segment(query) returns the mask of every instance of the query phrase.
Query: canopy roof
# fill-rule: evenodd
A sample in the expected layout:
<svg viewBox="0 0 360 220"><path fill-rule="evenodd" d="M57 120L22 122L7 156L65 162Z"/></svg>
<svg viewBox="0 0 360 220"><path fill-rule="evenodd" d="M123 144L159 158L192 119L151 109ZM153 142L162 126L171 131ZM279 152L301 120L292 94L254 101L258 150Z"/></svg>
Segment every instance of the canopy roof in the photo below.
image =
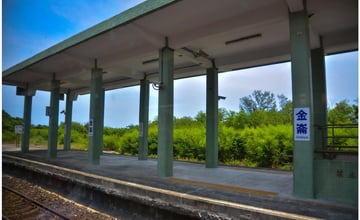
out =
<svg viewBox="0 0 360 220"><path fill-rule="evenodd" d="M151 0L141 4L92 27L18 64L8 69L3 72L3 84L25 87L27 85L32 89L49 91L51 81L55 73L56 79L61 81L61 92L70 91L77 93L88 93L90 89L91 70L94 66L94 60L97 59L98 66L104 70L103 80L105 89L119 88L139 84L139 80L145 77L153 81L158 81L158 63L159 49L165 46L165 38L168 37L168 45L175 50L175 79L204 74L206 68L210 66L213 59L219 71L225 71L291 60L290 59L289 13L304 9L303 0L228 0L224 1L212 0L184 0L180 1L168 0ZM356 0L308 0L306 5L309 15L311 47L316 48L320 47L320 38L326 53L335 53L358 49L358 4Z"/></svg>

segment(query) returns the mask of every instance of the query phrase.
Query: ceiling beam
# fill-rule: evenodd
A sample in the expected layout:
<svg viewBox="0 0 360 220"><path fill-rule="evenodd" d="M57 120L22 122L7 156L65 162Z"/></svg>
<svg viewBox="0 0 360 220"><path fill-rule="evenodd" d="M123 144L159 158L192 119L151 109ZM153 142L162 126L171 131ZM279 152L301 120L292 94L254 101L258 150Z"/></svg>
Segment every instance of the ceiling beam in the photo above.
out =
<svg viewBox="0 0 360 220"><path fill-rule="evenodd" d="M288 7L290 12L295 12L304 10L305 7L304 6L303 0L286 0Z"/></svg>
<svg viewBox="0 0 360 220"><path fill-rule="evenodd" d="M197 52L186 47L182 47L184 48L177 49L176 51L192 62L196 64L198 64L205 67L206 68L210 68L214 65L212 65L212 60L209 56L209 55L204 52L205 51L200 50Z"/></svg>

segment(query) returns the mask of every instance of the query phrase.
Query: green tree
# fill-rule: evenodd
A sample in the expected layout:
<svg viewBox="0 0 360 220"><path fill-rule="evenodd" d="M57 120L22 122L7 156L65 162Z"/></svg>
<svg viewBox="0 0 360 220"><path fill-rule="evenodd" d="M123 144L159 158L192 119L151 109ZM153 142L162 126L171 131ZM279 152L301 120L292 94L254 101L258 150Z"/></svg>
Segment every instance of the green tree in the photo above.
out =
<svg viewBox="0 0 360 220"><path fill-rule="evenodd" d="M280 104L281 105L281 109L276 113L278 113L278 117L277 115L276 119L279 125L280 124L291 124L293 120L293 108L292 101L287 100L286 103Z"/></svg>
<svg viewBox="0 0 360 220"><path fill-rule="evenodd" d="M250 123L250 115L248 114L243 110L239 111L241 112L235 112L231 111L228 113L224 123L225 123L226 126L235 128L236 129L242 129L249 125Z"/></svg>
<svg viewBox="0 0 360 220"><path fill-rule="evenodd" d="M358 104L358 99L355 100L355 102L357 103L352 105L353 110L353 114L352 117L354 122L357 123L358 123L358 106L357 102Z"/></svg>
<svg viewBox="0 0 360 220"><path fill-rule="evenodd" d="M16 135L14 131L15 125L19 125L23 124L23 122L21 118L15 117L15 118L9 115L6 111L2 110L2 141L3 143L7 143L14 142L16 138Z"/></svg>
<svg viewBox="0 0 360 220"><path fill-rule="evenodd" d="M276 110L276 102L275 95L272 93L268 91L263 92L260 90L255 90L251 95L240 98L240 110L243 110L248 113L251 113L257 110L270 111Z"/></svg>
<svg viewBox="0 0 360 220"><path fill-rule="evenodd" d="M191 127L193 124L194 120L190 117L186 116L187 117L178 118L174 118L174 128L176 129L178 127Z"/></svg>
<svg viewBox="0 0 360 220"><path fill-rule="evenodd" d="M340 124L357 123L357 117L355 116L358 108L357 105L351 106L348 102L347 100L343 100L339 102L338 102L334 108L329 110L328 113L328 119L329 123L334 124Z"/></svg>
<svg viewBox="0 0 360 220"><path fill-rule="evenodd" d="M206 121L206 113L202 111L200 111L200 113L199 111L195 117L195 119L197 122L205 125Z"/></svg>
<svg viewBox="0 0 360 220"><path fill-rule="evenodd" d="M277 95L278 100L279 104L280 110L283 110L289 102L291 102L285 95L281 94L279 95Z"/></svg>

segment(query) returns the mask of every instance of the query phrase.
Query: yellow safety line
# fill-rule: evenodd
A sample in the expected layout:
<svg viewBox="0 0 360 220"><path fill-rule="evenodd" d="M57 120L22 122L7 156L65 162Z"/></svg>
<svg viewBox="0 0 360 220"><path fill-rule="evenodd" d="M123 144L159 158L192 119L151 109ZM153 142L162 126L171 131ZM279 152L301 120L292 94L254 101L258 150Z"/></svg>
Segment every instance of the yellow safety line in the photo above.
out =
<svg viewBox="0 0 360 220"><path fill-rule="evenodd" d="M196 181L182 179L174 178L168 178L169 181L183 184L187 184L204 187L216 189L232 191L243 193L259 195L264 196L277 196L278 194L279 193L273 192L260 190L256 190L247 188L238 187L226 185L209 183Z"/></svg>
<svg viewBox="0 0 360 220"><path fill-rule="evenodd" d="M277 217L290 219L305 220L314 220L320 218L316 218L298 214L289 213L281 211L267 209L254 206L237 203L231 202L199 196L163 189L158 188L144 185L126 181L115 179L98 175L70 169L54 165L48 164L42 162L34 161L15 156L5 155L3 153L3 158L6 158L18 160L42 166L56 169L60 171L64 171L75 174L82 175L86 177L96 178L130 187L132 187L144 190L175 196L186 199L198 201L221 206L226 206L232 208L265 214L276 218Z"/></svg>
<svg viewBox="0 0 360 220"><path fill-rule="evenodd" d="M292 175L293 173L292 171L278 170L264 169L260 168L256 168L236 166L227 166L225 165L221 167L227 169L240 170L248 172L253 172L266 173L270 174L285 175Z"/></svg>

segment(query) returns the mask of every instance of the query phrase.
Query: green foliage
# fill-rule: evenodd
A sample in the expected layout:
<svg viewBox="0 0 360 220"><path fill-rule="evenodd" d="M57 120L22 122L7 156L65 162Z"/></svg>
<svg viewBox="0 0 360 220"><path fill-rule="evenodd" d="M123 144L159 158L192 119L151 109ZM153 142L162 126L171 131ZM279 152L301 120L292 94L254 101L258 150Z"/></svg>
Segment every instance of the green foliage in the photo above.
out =
<svg viewBox="0 0 360 220"><path fill-rule="evenodd" d="M178 128L174 130L174 138L173 142L174 146L174 154L175 158L180 159L195 159L201 161L205 160L205 136L206 138L205 130L200 125L196 125L192 127L190 126L186 126Z"/></svg>
<svg viewBox="0 0 360 220"><path fill-rule="evenodd" d="M242 131L242 135L246 140L246 154L247 160L261 167L278 167L280 164L280 159L285 155L292 154L292 125L272 125L270 126L264 126L260 128L247 128Z"/></svg>
<svg viewBox="0 0 360 220"><path fill-rule="evenodd" d="M358 149L352 146L358 146L358 127L348 128L341 127L351 124L358 123L358 105L350 105L346 99L342 101L337 103L334 108L328 111L328 119L330 126L328 129L328 144L339 150L351 151L355 151ZM338 138L342 136L344 138Z"/></svg>
<svg viewBox="0 0 360 220"><path fill-rule="evenodd" d="M245 147L245 139L241 136L240 132L231 127L221 126L220 125L219 132L219 161L223 163L228 163L226 162L237 160L241 160L246 156Z"/></svg>
<svg viewBox="0 0 360 220"><path fill-rule="evenodd" d="M8 113L3 110L2 111L2 142L5 143L15 143L16 137L16 135L14 131L15 127L15 125L22 125L23 123L22 119L20 118L15 118L11 117Z"/></svg>
<svg viewBox="0 0 360 220"><path fill-rule="evenodd" d="M276 99L274 94L268 91L255 90L251 95L240 98L240 109L250 114L257 110L268 111L275 111L276 109Z"/></svg>
<svg viewBox="0 0 360 220"><path fill-rule="evenodd" d="M244 109L237 112L219 108L219 134L218 139L219 159L221 163L238 165L285 168L289 169L291 166L289 158L293 153L292 102L282 95L277 96L280 109L275 108L274 102L275 98L273 94L259 91L254 91L254 101L258 106L250 111ZM175 159L191 161L205 161L206 135L206 112L200 111L194 118L188 117L174 118L174 132L173 143ZM105 127L103 131L103 150L112 151L127 155L138 155L139 135L138 126L131 125L125 128L113 128ZM345 100L336 104L335 108L328 110L329 123L342 124L357 123L358 105L350 105ZM73 122L71 134L71 149L88 150L88 125ZM13 118L3 110L3 142L15 142L14 126L23 122L20 118ZM149 124L148 139L148 149L149 157L156 157L158 141L158 121L155 120ZM48 137L48 126L38 125L31 128L31 144L42 145L47 145ZM343 139L339 138L330 143L342 146L357 145L357 139ZM359 129L342 129L336 128L336 135L347 136L356 136ZM58 140L59 145L64 144L64 124L59 125Z"/></svg>
<svg viewBox="0 0 360 220"><path fill-rule="evenodd" d="M83 125L77 122L72 122L72 124L71 128L72 132L75 132L81 134L87 134L88 130L88 129L87 125ZM106 131L106 128L103 130ZM63 127L63 126L64 125L60 126Z"/></svg>
<svg viewBox="0 0 360 220"><path fill-rule="evenodd" d="M118 141L118 137L115 135L104 135L103 138L103 150L106 151L114 151L119 152L120 146L119 142Z"/></svg>
<svg viewBox="0 0 360 220"><path fill-rule="evenodd" d="M206 123L206 113L202 111L200 111L200 113L199 111L195 117L195 121L199 123L204 124Z"/></svg>
<svg viewBox="0 0 360 220"><path fill-rule="evenodd" d="M354 126L350 126L342 127L342 125L336 126L337 125L333 126L328 127L328 144L332 149L332 147L339 150L354 151L358 150L353 146L358 146L358 127Z"/></svg>
<svg viewBox="0 0 360 220"><path fill-rule="evenodd" d="M10 131L14 131L14 129L15 125L19 125L23 124L23 122L21 118L14 118L9 115L6 111L2 110L2 129L5 130Z"/></svg>
<svg viewBox="0 0 360 220"><path fill-rule="evenodd" d="M124 134L118 139L119 143L119 148L118 152L121 154L130 155L137 155L138 151L139 141L139 135L138 130L135 126L134 128L131 128Z"/></svg>
<svg viewBox="0 0 360 220"><path fill-rule="evenodd" d="M249 123L249 116L246 112L242 110L243 111L237 112L231 111L227 111L224 118L223 123L226 127L232 127L236 129L242 129L246 127Z"/></svg>
<svg viewBox="0 0 360 220"><path fill-rule="evenodd" d="M157 123L152 123L149 128L148 133L148 153L150 157L155 157L155 155L157 155L158 136L158 130Z"/></svg>
<svg viewBox="0 0 360 220"><path fill-rule="evenodd" d="M357 117L358 110L358 106L356 105L351 106L346 99L342 101L337 103L335 107L335 108L329 110L328 113L328 118L329 124L345 124L356 123L358 122Z"/></svg>
<svg viewBox="0 0 360 220"><path fill-rule="evenodd" d="M48 142L48 129L46 128L33 128L31 129L30 130L30 143L36 145L40 145L47 146Z"/></svg>

